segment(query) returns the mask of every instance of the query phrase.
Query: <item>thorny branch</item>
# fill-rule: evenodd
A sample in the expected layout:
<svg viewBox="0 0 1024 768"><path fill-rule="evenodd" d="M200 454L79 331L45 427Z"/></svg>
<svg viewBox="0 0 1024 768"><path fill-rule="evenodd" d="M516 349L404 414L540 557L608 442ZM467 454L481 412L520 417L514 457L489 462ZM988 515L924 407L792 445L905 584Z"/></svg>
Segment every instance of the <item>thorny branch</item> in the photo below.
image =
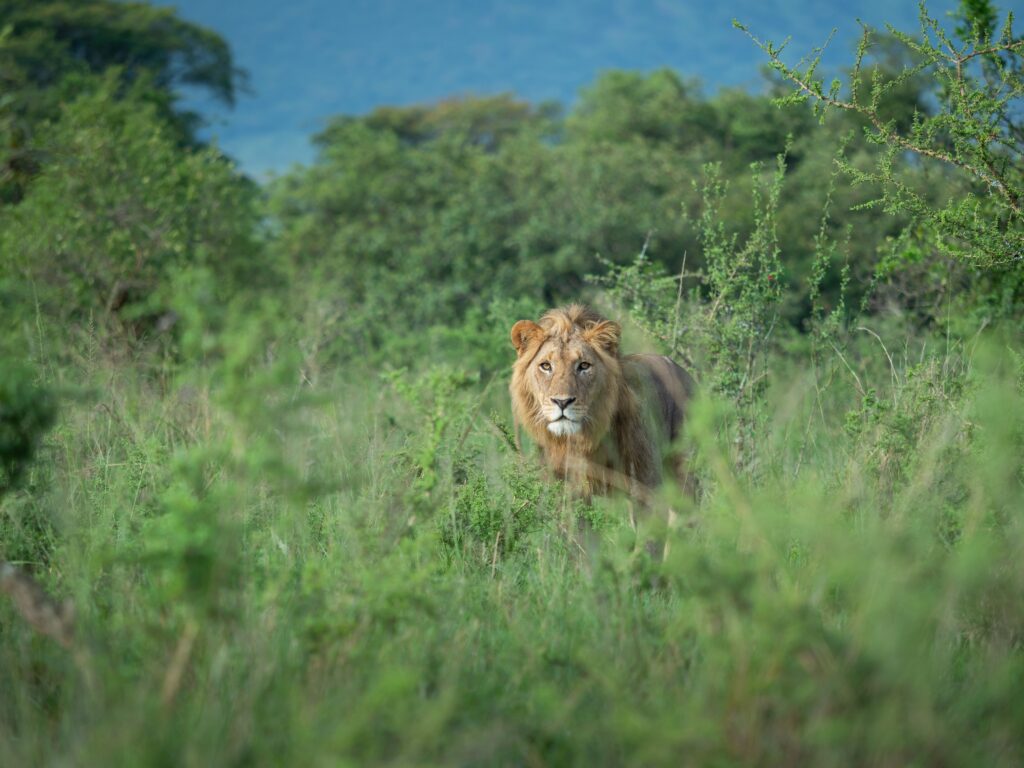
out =
<svg viewBox="0 0 1024 768"><path fill-rule="evenodd" d="M748 35L752 41L768 55L775 68L796 85L801 94L819 101L826 106L856 113L866 117L881 137L888 142L908 151L958 167L994 188L1016 215L1024 215L1020 198L991 160L983 144L979 149L985 169L946 152L917 143L901 134L884 121L873 106L844 100L824 93L822 88L783 63L779 57L780 48L761 40L741 25L736 25ZM939 54L956 69L956 80L963 101L966 97L963 65L977 57L1002 53L1014 53L1024 50L1024 40L1017 40L957 54L951 47L949 55ZM992 142L997 137L989 136ZM807 73L813 72L813 66Z"/></svg>

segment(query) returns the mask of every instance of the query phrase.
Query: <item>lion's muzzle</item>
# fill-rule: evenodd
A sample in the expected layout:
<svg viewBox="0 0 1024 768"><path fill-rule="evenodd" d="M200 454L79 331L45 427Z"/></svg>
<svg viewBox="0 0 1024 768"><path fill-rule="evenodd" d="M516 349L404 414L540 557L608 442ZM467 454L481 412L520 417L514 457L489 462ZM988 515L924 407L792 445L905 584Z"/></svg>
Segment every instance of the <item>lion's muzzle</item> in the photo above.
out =
<svg viewBox="0 0 1024 768"><path fill-rule="evenodd" d="M560 436L566 436L576 434L581 430L585 411L578 403L576 397L550 397L542 412L547 422L547 430L553 434Z"/></svg>

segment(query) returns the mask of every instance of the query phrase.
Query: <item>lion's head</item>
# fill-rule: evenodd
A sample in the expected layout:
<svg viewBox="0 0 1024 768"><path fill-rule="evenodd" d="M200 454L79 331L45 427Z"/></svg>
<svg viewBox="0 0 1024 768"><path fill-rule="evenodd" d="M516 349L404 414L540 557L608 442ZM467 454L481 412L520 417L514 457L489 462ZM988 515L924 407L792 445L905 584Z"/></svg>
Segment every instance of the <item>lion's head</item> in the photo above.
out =
<svg viewBox="0 0 1024 768"><path fill-rule="evenodd" d="M537 323L527 320L518 321L511 330L511 339L518 353L510 389L517 420L541 443L564 440L579 444L584 450L596 444L606 432L617 409L619 393L622 387L622 372L618 355L620 327L579 304L547 312Z"/></svg>

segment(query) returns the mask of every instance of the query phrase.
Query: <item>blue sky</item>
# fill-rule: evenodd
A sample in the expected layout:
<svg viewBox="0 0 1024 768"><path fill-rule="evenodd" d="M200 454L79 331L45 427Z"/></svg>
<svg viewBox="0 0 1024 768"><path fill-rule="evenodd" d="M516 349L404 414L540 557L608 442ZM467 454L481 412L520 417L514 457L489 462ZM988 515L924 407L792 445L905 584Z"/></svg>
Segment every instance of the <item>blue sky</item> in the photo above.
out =
<svg viewBox="0 0 1024 768"><path fill-rule="evenodd" d="M778 41L791 36L790 51L798 58L838 29L826 61L835 67L849 64L861 20L876 27L888 22L906 31L917 30L917 0L823 0L797 3L774 0L461 0L180 0L174 3L184 17L219 31L232 45L238 64L249 71L252 94L242 95L234 110L199 102L212 121L208 133L256 177L313 159L309 139L331 115L364 113L377 106L428 102L458 94L511 92L533 101L554 99L570 106L580 87L592 82L601 69L620 68L648 71L665 65L702 81L709 92L724 85L760 89L763 55L731 22L736 17L760 37ZM942 17L956 5L954 0L928 3L931 14ZM1002 1L1001 9L1019 6L1022 0Z"/></svg>

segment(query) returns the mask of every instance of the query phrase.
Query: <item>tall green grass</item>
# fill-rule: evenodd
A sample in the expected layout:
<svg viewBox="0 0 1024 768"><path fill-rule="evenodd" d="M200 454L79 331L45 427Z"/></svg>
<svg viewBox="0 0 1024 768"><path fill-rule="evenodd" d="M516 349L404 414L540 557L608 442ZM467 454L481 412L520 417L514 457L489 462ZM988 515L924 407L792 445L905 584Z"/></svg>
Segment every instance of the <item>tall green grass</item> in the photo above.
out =
<svg viewBox="0 0 1024 768"><path fill-rule="evenodd" d="M237 331L221 360L159 376L95 360L63 374L77 386L21 490L3 500L0 559L14 560L78 609L75 647L69 651L32 631L6 602L0 604L0 753L3 764L210 765L508 764L513 765L1019 765L1024 758L1024 542L1022 472L1024 409L1018 370L1005 344L993 339L926 365L894 365L868 397L850 375L828 388L810 371L794 370L771 387L757 467L733 468L729 407L710 399L694 404L686 437L703 482L696 503L669 488L646 510L616 496L585 505L543 476L529 450L517 451L508 433L505 385L441 367L414 374L345 370L309 385L289 349ZM675 527L666 525L668 507L680 513Z"/></svg>

